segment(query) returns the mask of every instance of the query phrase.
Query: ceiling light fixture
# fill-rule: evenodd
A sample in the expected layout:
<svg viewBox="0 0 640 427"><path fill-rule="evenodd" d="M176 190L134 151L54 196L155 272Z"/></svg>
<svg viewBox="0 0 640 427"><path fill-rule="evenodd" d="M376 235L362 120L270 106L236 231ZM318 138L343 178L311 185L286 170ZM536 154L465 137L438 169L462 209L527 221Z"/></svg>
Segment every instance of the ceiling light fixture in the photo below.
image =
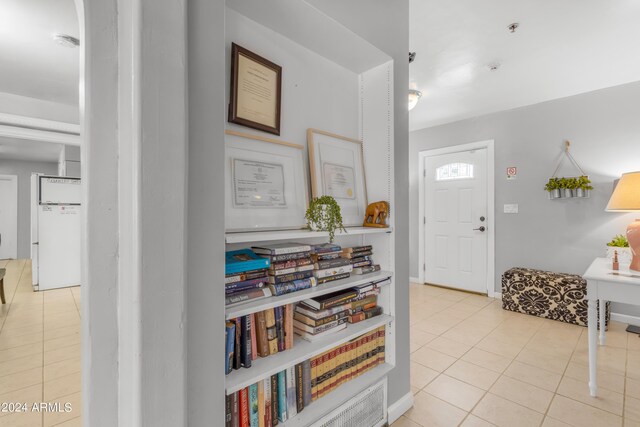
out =
<svg viewBox="0 0 640 427"><path fill-rule="evenodd" d="M500 68L500 64L498 63L491 63L493 64L490 64L486 67L490 70L488 71L496 71Z"/></svg>
<svg viewBox="0 0 640 427"><path fill-rule="evenodd" d="M69 48L75 48L80 45L80 41L78 38L65 34L57 33L53 33L52 37L55 42L60 45Z"/></svg>
<svg viewBox="0 0 640 427"><path fill-rule="evenodd" d="M408 96L408 110L410 111L415 107L422 96L422 92L419 91L415 89L409 89Z"/></svg>

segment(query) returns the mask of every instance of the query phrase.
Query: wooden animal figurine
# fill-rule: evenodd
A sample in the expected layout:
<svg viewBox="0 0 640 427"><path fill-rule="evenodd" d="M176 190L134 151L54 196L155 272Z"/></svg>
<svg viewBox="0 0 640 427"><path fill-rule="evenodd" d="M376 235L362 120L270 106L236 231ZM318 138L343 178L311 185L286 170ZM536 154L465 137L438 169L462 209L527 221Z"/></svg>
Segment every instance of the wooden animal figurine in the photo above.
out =
<svg viewBox="0 0 640 427"><path fill-rule="evenodd" d="M612 265L612 269L615 270L619 270L619 265L618 254L617 250L615 251L614 252L614 256Z"/></svg>
<svg viewBox="0 0 640 427"><path fill-rule="evenodd" d="M386 221L389 215L389 203L385 201L380 201L369 204L366 209L365 216L363 224L364 227L375 227L384 228L388 227Z"/></svg>

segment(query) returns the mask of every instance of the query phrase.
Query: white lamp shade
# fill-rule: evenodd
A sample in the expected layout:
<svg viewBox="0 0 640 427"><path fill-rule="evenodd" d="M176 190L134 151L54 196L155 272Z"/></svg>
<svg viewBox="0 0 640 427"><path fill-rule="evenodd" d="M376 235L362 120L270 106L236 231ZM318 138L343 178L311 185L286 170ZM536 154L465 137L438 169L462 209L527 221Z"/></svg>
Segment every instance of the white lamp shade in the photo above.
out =
<svg viewBox="0 0 640 427"><path fill-rule="evenodd" d="M623 174L615 188L606 208L606 211L621 212L640 211L640 171L636 172L631 172Z"/></svg>
<svg viewBox="0 0 640 427"><path fill-rule="evenodd" d="M417 104L422 95L423 94L419 91L414 89L410 89L408 95L408 110L411 111Z"/></svg>

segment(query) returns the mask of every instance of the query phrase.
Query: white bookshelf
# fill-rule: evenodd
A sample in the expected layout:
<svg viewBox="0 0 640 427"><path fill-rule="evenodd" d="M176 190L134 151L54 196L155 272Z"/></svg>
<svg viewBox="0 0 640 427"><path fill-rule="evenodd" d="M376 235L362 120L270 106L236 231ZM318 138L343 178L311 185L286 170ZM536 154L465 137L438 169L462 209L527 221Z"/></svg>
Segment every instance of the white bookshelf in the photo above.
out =
<svg viewBox="0 0 640 427"><path fill-rule="evenodd" d="M336 243L343 246L372 245L374 262L381 265L381 271L364 275L357 275L297 292L227 306L223 318L228 320L360 285L389 278L391 282L381 287L378 303L383 310L382 315L355 324L315 342L309 342L295 336L293 348L267 357L254 359L251 367L234 370L226 376L223 391L226 396L384 325L386 329L385 348L385 362L313 402L298 415L279 425L295 427L309 426L386 377L395 364L395 287L394 278L395 256L393 173L393 63L391 58L339 23L304 1L294 0L227 0L227 50L225 59L229 68L230 53L229 46L234 42L282 66L283 70L283 86L281 136L265 135L272 138L303 145L305 162L307 157L306 129L315 128L363 140L364 157L368 203L380 200L391 202L390 228L348 227L346 232L336 232ZM300 230L230 232L225 233L226 250L233 250L250 247L257 243L292 241L312 244L328 242L329 233ZM248 130L229 123L227 129Z"/></svg>

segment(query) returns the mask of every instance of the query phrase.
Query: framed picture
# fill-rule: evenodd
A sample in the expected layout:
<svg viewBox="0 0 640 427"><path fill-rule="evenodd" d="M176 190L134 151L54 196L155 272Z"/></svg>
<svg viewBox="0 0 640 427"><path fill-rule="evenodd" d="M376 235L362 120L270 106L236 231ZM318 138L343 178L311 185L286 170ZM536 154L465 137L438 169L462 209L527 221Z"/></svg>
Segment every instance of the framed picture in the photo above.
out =
<svg viewBox="0 0 640 427"><path fill-rule="evenodd" d="M225 147L225 224L227 232L244 231L299 229L306 227L305 213L308 206L308 185L304 165L303 146L273 139L230 130L226 130Z"/></svg>
<svg viewBox="0 0 640 427"><path fill-rule="evenodd" d="M266 59L232 42L231 80L229 112L229 122L238 124L274 134L280 136L281 86L282 68Z"/></svg>
<svg viewBox="0 0 640 427"><path fill-rule="evenodd" d="M334 197L340 206L344 225L349 226L361 226L367 205L367 196L364 166L363 145L361 141L314 129L308 129L307 134L312 190L313 198L325 195Z"/></svg>

